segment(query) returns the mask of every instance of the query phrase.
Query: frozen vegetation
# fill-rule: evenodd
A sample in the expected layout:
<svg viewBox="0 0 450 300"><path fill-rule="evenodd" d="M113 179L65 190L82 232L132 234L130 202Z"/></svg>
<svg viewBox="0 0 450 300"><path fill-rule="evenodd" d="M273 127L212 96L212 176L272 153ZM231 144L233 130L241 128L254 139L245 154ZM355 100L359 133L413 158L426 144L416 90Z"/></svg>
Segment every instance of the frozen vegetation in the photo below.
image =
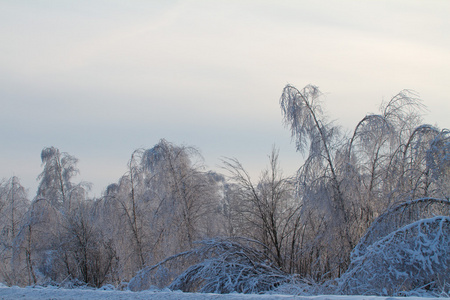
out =
<svg viewBox="0 0 450 300"><path fill-rule="evenodd" d="M192 147L175 145L163 139L150 149L137 149L131 155L126 172L106 188L102 198L88 198L89 183L72 181L77 172L77 158L54 147L44 148L41 153L42 167L37 194L30 200L18 177L1 180L0 186L0 298L5 299L24 298L82 298L234 299L338 299L344 295L357 299L382 299L393 296L426 297L447 297L450 293L450 201L450 135L448 130L421 123L420 113L424 106L412 91L402 91L382 105L379 113L365 115L348 135L322 112L322 94L317 87L309 85L301 90L289 85L284 88L280 101L284 122L291 132L298 151L304 156L304 163L293 176L285 176L278 166L278 153L275 146L269 156L269 165L255 182L236 158L223 159L223 174L207 170L198 151Z"/></svg>

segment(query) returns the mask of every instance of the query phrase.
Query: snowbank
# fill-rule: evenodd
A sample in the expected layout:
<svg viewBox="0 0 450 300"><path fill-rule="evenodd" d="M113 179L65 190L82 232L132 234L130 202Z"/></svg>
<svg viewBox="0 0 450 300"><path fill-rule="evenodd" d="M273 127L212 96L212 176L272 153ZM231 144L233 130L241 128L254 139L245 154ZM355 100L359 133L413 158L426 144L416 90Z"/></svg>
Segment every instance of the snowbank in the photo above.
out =
<svg viewBox="0 0 450 300"><path fill-rule="evenodd" d="M181 300L196 299L200 300L207 299L232 300L242 299L247 300L274 300L278 299L283 300L293 299L304 300L326 300L349 299L358 300L367 299L380 300L387 299L391 300L398 299L418 300L437 299L442 299L444 298L398 297L357 296L329 296L327 295L306 297L302 296L278 295L231 294L210 294L188 293L164 291L144 291L140 292L122 291L83 289L62 289L51 287L41 288L43 287L25 288L12 287L10 288L0 285L0 299L4 300L11 299L103 299L121 300L130 299L149 299L172 300L176 299Z"/></svg>

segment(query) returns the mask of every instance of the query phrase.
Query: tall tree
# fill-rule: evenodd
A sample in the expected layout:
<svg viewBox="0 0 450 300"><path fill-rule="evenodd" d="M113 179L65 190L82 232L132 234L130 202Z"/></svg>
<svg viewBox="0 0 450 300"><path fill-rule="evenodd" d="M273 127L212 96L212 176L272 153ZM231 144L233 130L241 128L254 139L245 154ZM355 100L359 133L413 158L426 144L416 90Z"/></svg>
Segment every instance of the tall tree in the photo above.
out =
<svg viewBox="0 0 450 300"><path fill-rule="evenodd" d="M215 195L214 185L207 173L203 172L202 158L197 150L191 147L179 146L174 145L162 139L156 146L151 149L145 151L142 162L146 175L147 186L151 187L161 201L158 205L168 208L171 212L171 226L175 226L176 230L174 234L178 235L179 239L178 244L181 249L191 248L195 240L204 237L204 229L201 223L210 215L211 203L214 199ZM163 194L157 192L163 190Z"/></svg>
<svg viewBox="0 0 450 300"><path fill-rule="evenodd" d="M79 272L84 260L76 259L72 254L83 249L84 244L77 243L80 237L79 232L73 228L78 225L86 229L87 222L75 222L79 217L80 208L87 199L87 192L90 187L89 183L82 182L77 184L73 183L73 177L80 172L76 166L78 159L73 156L54 147L49 147L42 150L41 156L43 171L38 177L39 182L37 194L25 219L21 232L21 248L25 253L25 258L27 262L30 277L34 283L47 279L58 281L68 277L83 280L87 279L86 272Z"/></svg>
<svg viewBox="0 0 450 300"><path fill-rule="evenodd" d="M71 194L74 190L75 186L71 181L76 174L80 173L76 166L78 159L71 155L65 152L61 153L56 147L47 147L42 150L41 155L42 164L44 169L38 177L40 181L38 188L37 195L38 198L46 198L54 205L58 207L65 204L70 210Z"/></svg>
<svg viewBox="0 0 450 300"><path fill-rule="evenodd" d="M340 175L340 146L344 143L338 127L327 121L321 105L321 93L317 86L309 85L300 90L291 85L287 85L283 90L280 101L285 124L290 128L292 136L296 142L297 150L303 154L307 153L305 162L298 172L298 190L304 204L303 209L304 214L310 214L311 210L322 211L315 218L327 215L325 224L315 227L328 228L329 241L325 244L334 244L346 249L346 253L355 245L350 233L349 220L349 212L346 206L346 201ZM321 256L325 265L334 260L333 264L339 265L339 270L344 269L348 262L348 255L341 255L341 253L328 253Z"/></svg>
<svg viewBox="0 0 450 300"><path fill-rule="evenodd" d="M435 129L428 125L416 127L420 124L420 111L424 108L414 92L403 90L381 106L379 114L368 114L357 124L348 143L346 154L343 158L345 162L342 176L349 204L353 211L351 218L352 230L351 234L356 242L378 214L393 203L404 200L411 197L411 189L405 192L405 178L411 178L413 174L423 173L424 151L417 151L411 152L412 149L425 149L429 140L426 136L432 136ZM405 166L410 163L410 167Z"/></svg>
<svg viewBox="0 0 450 300"><path fill-rule="evenodd" d="M161 141L150 149L139 149L134 151L128 164L128 171L117 183L109 186L103 200L107 217L115 220L114 224L110 224L109 235L114 241L120 260L120 277L127 280L145 266L158 261L172 254L189 249L196 240L212 236L217 233L215 221L219 204L219 198L217 184L211 174L203 171L204 166L198 152L194 148L175 145L165 140Z"/></svg>

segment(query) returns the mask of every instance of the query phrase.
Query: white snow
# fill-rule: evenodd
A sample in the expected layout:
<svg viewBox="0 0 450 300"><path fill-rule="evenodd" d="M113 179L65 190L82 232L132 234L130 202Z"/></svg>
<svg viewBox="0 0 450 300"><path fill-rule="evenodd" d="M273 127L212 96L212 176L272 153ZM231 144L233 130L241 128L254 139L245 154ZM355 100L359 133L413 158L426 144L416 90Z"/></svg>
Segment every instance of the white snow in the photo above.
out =
<svg viewBox="0 0 450 300"><path fill-rule="evenodd" d="M446 299L444 298L402 297L359 296L349 296L345 295L341 296L331 295L309 296L273 295L236 294L210 294L188 293L165 291L145 291L139 292L123 291L105 290L83 289L64 289L53 287L28 287L24 288L14 287L7 287L0 284L0 299L4 300L11 299L104 299L119 299L123 300L130 299L157 299L166 300L209 299L232 300L240 299L249 300L273 300L277 299L284 300L292 299L305 300L330 300L347 299L360 300L367 299L380 300L387 299L391 300L398 299L416 300L439 299Z"/></svg>

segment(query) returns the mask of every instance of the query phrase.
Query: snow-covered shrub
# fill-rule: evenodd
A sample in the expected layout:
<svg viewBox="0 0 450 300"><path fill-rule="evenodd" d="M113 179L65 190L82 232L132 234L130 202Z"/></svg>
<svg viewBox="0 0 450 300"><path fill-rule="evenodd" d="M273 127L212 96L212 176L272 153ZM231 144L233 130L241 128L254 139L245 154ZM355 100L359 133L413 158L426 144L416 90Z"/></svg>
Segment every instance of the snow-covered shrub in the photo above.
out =
<svg viewBox="0 0 450 300"><path fill-rule="evenodd" d="M318 282L312 278L302 278L297 275L299 277L293 277L292 282L284 283L277 287L273 290L268 292L268 294L278 294L291 295L306 296L325 295L329 295L336 294L336 286L334 280L330 280L322 282Z"/></svg>
<svg viewBox="0 0 450 300"><path fill-rule="evenodd" d="M233 252L235 251L223 253L217 257L205 260L198 264L192 266L174 280L169 288L173 290L181 290L185 292L224 293L230 293L234 292L245 293L258 293L270 290L287 281L289 277L284 273L260 260L253 253L245 251Z"/></svg>
<svg viewBox="0 0 450 300"><path fill-rule="evenodd" d="M98 289L100 290L111 291L116 290L115 286L111 284L107 284L102 286Z"/></svg>
<svg viewBox="0 0 450 300"><path fill-rule="evenodd" d="M363 247L356 252L352 253L352 261L346 273L338 280L339 288L339 293L346 294L400 295L415 293L422 294L426 292L436 294L442 294L448 286L447 284L450 280L450 218L445 216L440 216L427 219L422 219L399 229L378 240ZM362 242L369 240L365 238Z"/></svg>
<svg viewBox="0 0 450 300"><path fill-rule="evenodd" d="M428 197L405 202L393 207L378 217L372 224L360 241L353 250L351 254L351 260L353 260L364 255L368 247L381 239L390 233L404 226L425 218L429 218L440 215L450 216L450 200L431 198Z"/></svg>
<svg viewBox="0 0 450 300"><path fill-rule="evenodd" d="M167 268L164 266L172 264L174 268L177 268L177 263L171 263L178 261L178 255L180 256L189 255L189 251L173 256L172 256L161 262L155 265L150 267L146 267L138 272L126 285L126 289L133 291L141 291L145 290L154 289L155 287L160 289L167 286L176 276L180 272L174 272L170 277L167 271L166 273ZM165 274L162 277L161 274ZM183 263L179 263L180 265Z"/></svg>
<svg viewBox="0 0 450 300"><path fill-rule="evenodd" d="M71 289L80 288L84 289L88 288L88 284L76 278L74 278L70 276L68 276L68 277L58 284L56 285L60 288Z"/></svg>
<svg viewBox="0 0 450 300"><path fill-rule="evenodd" d="M171 257L152 267L143 270L129 282L129 289L135 291L151 288L152 286L167 287L172 290L180 290L185 292L222 293L230 293L234 292L245 293L259 293L271 290L280 285L294 280L292 276L285 273L272 265L267 255L247 245L242 244L233 239L223 239L219 240L209 240L200 242L200 247ZM188 266L184 271L180 269L181 265Z"/></svg>

